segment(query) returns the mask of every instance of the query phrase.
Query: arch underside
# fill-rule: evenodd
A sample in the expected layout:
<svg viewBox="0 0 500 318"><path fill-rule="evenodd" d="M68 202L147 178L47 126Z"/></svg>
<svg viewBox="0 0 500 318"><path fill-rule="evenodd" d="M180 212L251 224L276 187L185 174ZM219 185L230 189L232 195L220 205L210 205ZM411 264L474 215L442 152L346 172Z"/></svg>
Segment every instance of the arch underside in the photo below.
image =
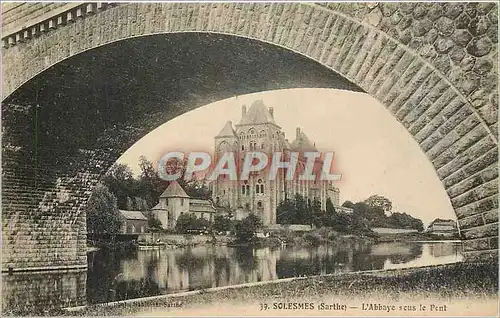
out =
<svg viewBox="0 0 500 318"><path fill-rule="evenodd" d="M127 148L145 134L165 121L207 103L240 94L272 89L298 87L326 87L365 91L379 100L408 130L433 164L450 198L466 241L465 250L473 256L481 251L497 253L498 208L497 187L498 181L496 123L485 117L442 71L404 44L371 25L330 9L308 4L271 5L221 4L185 5L160 3L143 5L133 4L119 5L33 39L29 48L19 44L4 51L6 78L4 89L8 93L48 66L54 65L23 85L4 100L2 107L4 121L3 158L4 243L11 252L4 253L4 266L36 267L51 264L84 264L85 219L81 209L102 172ZM48 235L42 231L51 222L65 229L63 242L72 247L63 258L52 250L64 246L53 227ZM37 246L42 252L32 263L19 261L31 255L17 253L23 244ZM155 33L168 34L139 37Z"/></svg>

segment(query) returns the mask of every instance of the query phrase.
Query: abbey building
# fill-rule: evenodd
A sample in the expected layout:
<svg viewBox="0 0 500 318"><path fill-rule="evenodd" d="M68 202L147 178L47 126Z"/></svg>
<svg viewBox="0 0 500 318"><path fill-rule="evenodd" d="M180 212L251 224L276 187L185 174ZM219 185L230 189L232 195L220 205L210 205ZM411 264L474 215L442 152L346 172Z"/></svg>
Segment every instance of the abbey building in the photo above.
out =
<svg viewBox="0 0 500 318"><path fill-rule="evenodd" d="M230 180L226 175L222 175L212 183L212 192L213 200L217 206L225 206L236 212L236 218L241 219L251 213L258 215L263 221L265 225L276 224L277 208L281 201L299 194L310 200L319 200L322 209L326 209L326 204L328 197L335 207L339 207L339 190L333 186L332 182L323 180L301 181L296 178L288 181L285 177L285 168L280 170L275 180L269 180L265 171L252 172L247 180L241 181ZM296 128L295 140L290 143L275 119L273 108L267 108L262 101L258 99L247 110L246 106L242 106L241 120L234 127L230 120L214 139L216 160L224 153L233 152L237 163L242 163L247 151L257 151L267 153L270 158L274 152L281 152L285 162L291 152L305 153L318 151L315 146L300 128ZM306 157L299 156L297 170L305 169ZM314 169L321 168L322 161L318 158Z"/></svg>

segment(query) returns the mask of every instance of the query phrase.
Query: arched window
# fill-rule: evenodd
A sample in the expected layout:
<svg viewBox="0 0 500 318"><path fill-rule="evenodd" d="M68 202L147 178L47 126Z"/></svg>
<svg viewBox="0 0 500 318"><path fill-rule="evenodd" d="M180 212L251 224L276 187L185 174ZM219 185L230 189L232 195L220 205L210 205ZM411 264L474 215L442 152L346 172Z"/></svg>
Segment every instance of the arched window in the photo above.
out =
<svg viewBox="0 0 500 318"><path fill-rule="evenodd" d="M249 134L252 135L256 135L256 133L255 129L251 128L249 131Z"/></svg>
<svg viewBox="0 0 500 318"><path fill-rule="evenodd" d="M265 143L262 143L261 145L261 149L264 149L265 147Z"/></svg>
<svg viewBox="0 0 500 318"><path fill-rule="evenodd" d="M219 144L218 148L218 152L227 152L231 148L228 142L224 141L223 141Z"/></svg>
<svg viewBox="0 0 500 318"><path fill-rule="evenodd" d="M244 145L242 145L241 148L242 151L246 150L245 149Z"/></svg>
<svg viewBox="0 0 500 318"><path fill-rule="evenodd" d="M261 130L259 134L259 137L265 137L267 134L265 130Z"/></svg>
<svg viewBox="0 0 500 318"><path fill-rule="evenodd" d="M257 142L254 140L253 139L250 143L250 150L256 150L257 148Z"/></svg>

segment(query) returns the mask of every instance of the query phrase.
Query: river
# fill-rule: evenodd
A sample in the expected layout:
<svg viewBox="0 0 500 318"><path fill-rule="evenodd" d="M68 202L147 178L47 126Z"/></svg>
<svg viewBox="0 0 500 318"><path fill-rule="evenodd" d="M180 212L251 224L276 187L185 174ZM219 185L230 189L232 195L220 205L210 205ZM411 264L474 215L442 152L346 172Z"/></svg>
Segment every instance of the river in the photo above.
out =
<svg viewBox="0 0 500 318"><path fill-rule="evenodd" d="M383 243L371 245L356 243L323 245L316 247L300 247L264 248L254 249L247 247L201 246L186 248L139 251L124 253L112 253L101 251L89 253L88 260L89 264L86 287L88 303L98 303L223 286L272 280L291 277L331 274L359 271L421 266L456 262L462 260L460 244L448 242L423 243L415 242L397 243Z"/></svg>
<svg viewBox="0 0 500 318"><path fill-rule="evenodd" d="M463 260L460 244L450 242L422 243L417 242L368 244L348 242L340 244L324 245L306 248L289 246L275 249L267 248L253 249L249 247L202 246L187 248L167 249L122 253L99 250L88 253L88 270L54 271L40 273L22 272L2 275L2 313L12 315L43 315L56 314L60 308L71 307L171 293L252 282L259 282L291 277L342 273L356 271L411 267L457 262Z"/></svg>

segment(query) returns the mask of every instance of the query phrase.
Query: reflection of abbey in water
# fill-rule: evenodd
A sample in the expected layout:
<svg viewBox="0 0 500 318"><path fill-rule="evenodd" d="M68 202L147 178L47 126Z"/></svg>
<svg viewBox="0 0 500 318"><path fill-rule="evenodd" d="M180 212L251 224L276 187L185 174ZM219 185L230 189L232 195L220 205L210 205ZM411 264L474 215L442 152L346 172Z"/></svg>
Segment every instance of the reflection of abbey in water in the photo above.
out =
<svg viewBox="0 0 500 318"><path fill-rule="evenodd" d="M276 224L276 212L278 204L286 198L293 198L295 194L299 194L311 200L318 199L321 203L321 208L325 210L327 198L330 198L334 206L339 206L339 190L333 186L331 181L325 181L319 180L311 181L285 180L285 169L281 169L275 181L268 180L266 171L250 174L249 180L241 181L231 181L223 174L213 183L212 190L213 201L218 205L227 206L236 211L236 218L242 218L252 212L261 217L265 225ZM283 152L283 161L288 161L290 152L297 152L301 154L305 152L314 152L318 151L315 146L300 128L296 128L295 140L290 143L279 125L275 121L273 108L268 108L259 100L254 102L247 111L246 106L242 106L242 117L240 121L234 128L230 120L215 138L215 163L223 153L230 152L235 153L236 163L243 162L246 152L251 151L266 152L271 159L274 152ZM303 171L306 157L300 156L297 171ZM318 159L315 165L315 174L318 175L323 163Z"/></svg>
<svg viewBox="0 0 500 318"><path fill-rule="evenodd" d="M122 260L112 271L99 267L110 262L94 261L95 266L90 266L90 284L87 289L100 296L97 302L125 299L131 295L150 296L160 294L270 280L281 278L342 273L355 271L417 266L461 261L459 245L443 243L430 244L414 243L387 243L376 245L371 245L364 242L351 242L342 244L324 245L313 247L290 247L275 249L268 248L254 249L246 247L233 248L225 246L208 247L202 246L165 250L139 251L132 256ZM106 275L116 280L116 284L106 285ZM115 289L117 293L112 298L102 295L108 293L110 289ZM110 257L105 253L99 253L100 257Z"/></svg>

